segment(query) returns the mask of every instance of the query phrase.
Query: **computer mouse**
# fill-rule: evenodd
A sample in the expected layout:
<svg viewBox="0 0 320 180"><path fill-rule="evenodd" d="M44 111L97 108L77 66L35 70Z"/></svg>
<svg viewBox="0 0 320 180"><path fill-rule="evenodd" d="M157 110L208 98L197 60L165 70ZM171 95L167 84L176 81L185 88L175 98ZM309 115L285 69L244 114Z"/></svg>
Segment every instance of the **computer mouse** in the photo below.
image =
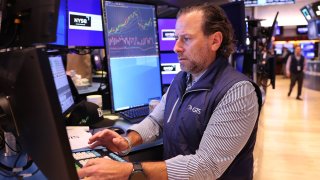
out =
<svg viewBox="0 0 320 180"><path fill-rule="evenodd" d="M119 134L124 134L125 132L122 128L118 127L109 127L108 129L112 130L118 133Z"/></svg>

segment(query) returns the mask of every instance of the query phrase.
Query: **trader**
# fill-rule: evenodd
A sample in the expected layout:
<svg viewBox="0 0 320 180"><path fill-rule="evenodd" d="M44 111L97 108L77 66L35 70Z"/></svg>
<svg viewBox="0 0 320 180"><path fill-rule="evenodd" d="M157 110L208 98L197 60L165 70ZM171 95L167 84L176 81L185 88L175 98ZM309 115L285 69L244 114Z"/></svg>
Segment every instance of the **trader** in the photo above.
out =
<svg viewBox="0 0 320 180"><path fill-rule="evenodd" d="M288 77L290 77L290 85L288 94L288 98L290 96L293 89L297 81L298 84L298 87L296 99L298 100L302 100L301 96L302 92L302 87L304 75L304 73L306 66L305 67L306 62L305 58L301 53L301 47L299 46L297 46L294 51L294 52L295 53L290 56L289 57L286 64L286 72Z"/></svg>
<svg viewBox="0 0 320 180"><path fill-rule="evenodd" d="M105 146L111 150L125 154L134 146L144 143L150 142L162 137L164 149L164 161L159 162L126 163L105 159L98 159L90 160L82 169L78 170L78 176L93 179L189 179L253 179L253 149L255 144L257 129L257 121L259 114L261 99L259 88L246 77L229 66L227 59L233 50L233 31L230 24L222 10L214 5L206 3L204 4L183 8L178 12L176 26L176 43L174 49L178 56L182 72L177 74L166 94L162 98L160 103L149 116L140 123L132 126L129 131L128 135L124 138L116 133L109 130L102 131L92 136L89 141L92 148L100 145Z"/></svg>

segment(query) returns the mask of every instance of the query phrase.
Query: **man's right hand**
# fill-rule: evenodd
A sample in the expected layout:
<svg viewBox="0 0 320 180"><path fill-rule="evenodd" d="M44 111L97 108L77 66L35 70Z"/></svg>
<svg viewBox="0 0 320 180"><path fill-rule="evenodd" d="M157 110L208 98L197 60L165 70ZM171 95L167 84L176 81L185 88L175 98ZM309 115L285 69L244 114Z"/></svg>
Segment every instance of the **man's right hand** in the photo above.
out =
<svg viewBox="0 0 320 180"><path fill-rule="evenodd" d="M128 141L124 139L124 138L114 131L107 129L104 130L99 132L98 132L92 136L89 140L88 144L90 144L90 148L94 148L98 146L103 146L114 152L118 152L123 151L128 149L129 147Z"/></svg>

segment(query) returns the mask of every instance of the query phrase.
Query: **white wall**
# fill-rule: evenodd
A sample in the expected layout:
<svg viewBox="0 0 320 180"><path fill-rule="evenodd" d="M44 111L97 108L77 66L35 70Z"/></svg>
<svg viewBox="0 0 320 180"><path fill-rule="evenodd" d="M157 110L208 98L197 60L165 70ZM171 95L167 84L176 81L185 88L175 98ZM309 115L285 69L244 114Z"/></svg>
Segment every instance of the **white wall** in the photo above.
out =
<svg viewBox="0 0 320 180"><path fill-rule="evenodd" d="M255 19L266 19L260 23L263 26L271 26L277 11L279 11L279 14L277 19L279 27L280 26L290 26L303 25L307 25L307 22L300 11L300 9L304 6L313 2L320 1L318 0L296 0L296 4L291 4L277 5L267 6L255 7L254 9L254 13Z"/></svg>

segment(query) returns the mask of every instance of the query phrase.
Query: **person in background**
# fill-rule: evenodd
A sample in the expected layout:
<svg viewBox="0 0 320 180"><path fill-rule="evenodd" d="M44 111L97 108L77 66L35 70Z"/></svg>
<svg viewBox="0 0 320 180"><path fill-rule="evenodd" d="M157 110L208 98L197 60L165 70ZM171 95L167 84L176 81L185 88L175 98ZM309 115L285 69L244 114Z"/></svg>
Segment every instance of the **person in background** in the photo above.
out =
<svg viewBox="0 0 320 180"><path fill-rule="evenodd" d="M164 161L156 162L141 162L135 163L119 162L102 158L91 160L78 172L79 178L98 179L132 179L136 177L140 179L223 179L240 179L247 180L253 178L253 150L256 140L257 126L261 103L261 93L258 86L244 75L238 72L228 64L228 58L233 50L233 32L232 27L222 9L209 3L182 8L177 15L176 29L176 43L174 49L178 57L182 71L176 76L168 90L154 110L141 122L130 127L127 136L123 137L113 131L107 130L99 132L91 137L89 141L92 148L101 145L121 154L127 154L133 146L154 141L159 138L163 139Z"/></svg>
<svg viewBox="0 0 320 180"><path fill-rule="evenodd" d="M288 57L292 54L291 53L288 49L289 48L283 47L282 50L281 58L282 64L282 72L285 79L286 77L286 65Z"/></svg>
<svg viewBox="0 0 320 180"><path fill-rule="evenodd" d="M301 96L302 92L302 87L303 83L304 73L306 66L306 61L305 57L301 54L301 48L300 46L296 46L294 52L295 53L290 56L289 55L286 65L286 71L287 77L290 77L290 86L289 88L288 97L290 96L294 87L297 81L298 84L298 87L296 99L298 100L302 100Z"/></svg>

